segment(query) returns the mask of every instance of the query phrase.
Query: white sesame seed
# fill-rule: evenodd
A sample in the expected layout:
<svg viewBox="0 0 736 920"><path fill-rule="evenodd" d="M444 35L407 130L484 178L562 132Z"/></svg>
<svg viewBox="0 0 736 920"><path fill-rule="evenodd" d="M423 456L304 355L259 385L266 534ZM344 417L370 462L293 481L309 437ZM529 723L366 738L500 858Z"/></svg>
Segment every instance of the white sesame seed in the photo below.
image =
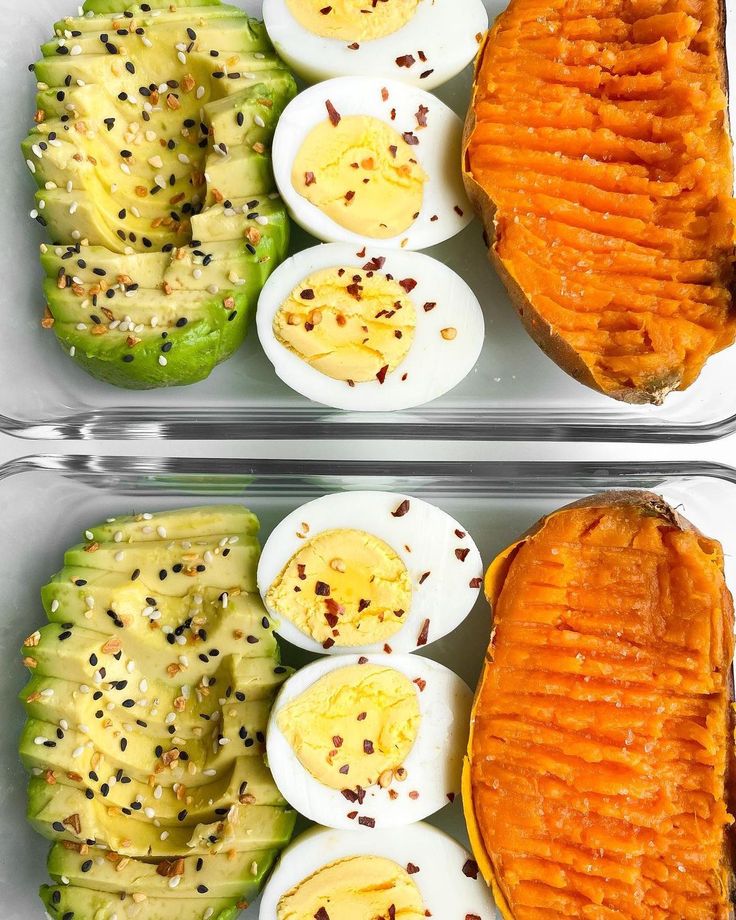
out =
<svg viewBox="0 0 736 920"><path fill-rule="evenodd" d="M113 542L118 543L122 542L123 536L123 535L122 531L116 531L113 536Z"/></svg>
<svg viewBox="0 0 736 920"><path fill-rule="evenodd" d="M258 127L265 128L265 122L263 118L259 115L254 116L254 122Z"/></svg>
<svg viewBox="0 0 736 920"><path fill-rule="evenodd" d="M69 350L70 357L75 357L76 353L76 346L72 345Z"/></svg>
<svg viewBox="0 0 736 920"><path fill-rule="evenodd" d="M59 609L60 603L58 599L54 599L51 604L51 611L55 613Z"/></svg>
<svg viewBox="0 0 736 920"><path fill-rule="evenodd" d="M124 560L125 555L123 551L117 551L119 552L115 553L114 558L116 562L120 562Z"/></svg>
<svg viewBox="0 0 736 920"><path fill-rule="evenodd" d="M195 94L197 99L200 100L204 96L206 91L204 86L198 86Z"/></svg>
<svg viewBox="0 0 736 920"><path fill-rule="evenodd" d="M43 736L36 736L34 739L34 744L40 746L45 744L49 739Z"/></svg>
<svg viewBox="0 0 736 920"><path fill-rule="evenodd" d="M76 56L81 54L83 49L79 44L73 46L70 50L70 55L72 56Z"/></svg>
<svg viewBox="0 0 736 920"><path fill-rule="evenodd" d="M132 673L135 669L136 665L134 660L129 660L126 666L126 670L128 673Z"/></svg>

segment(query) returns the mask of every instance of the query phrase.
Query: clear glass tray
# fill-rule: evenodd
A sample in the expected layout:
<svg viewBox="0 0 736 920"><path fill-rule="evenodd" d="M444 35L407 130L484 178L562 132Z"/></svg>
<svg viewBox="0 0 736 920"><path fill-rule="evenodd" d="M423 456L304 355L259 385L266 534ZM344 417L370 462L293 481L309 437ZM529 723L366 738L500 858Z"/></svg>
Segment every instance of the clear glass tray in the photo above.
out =
<svg viewBox="0 0 736 920"><path fill-rule="evenodd" d="M477 221L455 240L429 251L461 274L474 289L485 309L487 332L485 346L474 372L452 392L423 408L391 414L354 414L322 408L291 391L276 376L261 350L254 329L238 354L215 371L209 380L186 388L138 393L119 390L91 379L62 353L53 334L40 328L43 306L37 248L44 235L26 216L32 206L33 184L18 150L32 119L34 83L27 69L55 20L76 10L76 0L34 0L0 32L0 61L12 90L4 97L0 153L5 172L6 205L0 210L0 251L5 262L2 294L5 318L0 344L3 385L0 395L0 429L18 436L42 438L350 438L655 440L694 441L718 437L736 430L736 391L733 386L734 349L713 358L699 381L684 394L672 394L663 408L628 407L587 390L558 369L526 336L503 288L487 260ZM471 68L439 91L442 98L462 115L468 104ZM504 0L485 0L492 17L505 6ZM312 244L305 235L295 234L295 248ZM256 15L261 5L258 1L239 4ZM736 22L731 22L728 42L736 48ZM730 13L736 9L736 0L725 0ZM732 89L736 92L736 67L732 67Z"/></svg>
<svg viewBox="0 0 736 920"><path fill-rule="evenodd" d="M28 920L43 916L35 889L45 880L46 843L28 827L24 817L26 775L17 758L17 743L24 715L16 697L26 678L18 652L25 636L44 621L39 589L60 566L63 549L77 541L84 526L112 515L198 503L242 501L260 516L263 540L280 519L303 502L330 491L372 488L403 491L432 501L457 518L477 540L485 564L544 513L591 492L622 487L652 488L661 493L706 533L724 542L730 583L736 586L736 470L712 464L623 465L534 463L418 464L355 462L328 463L200 459L164 459L56 456L24 458L0 468L0 505L3 509L0 544L5 573L0 649L4 665L0 674L0 698L6 714L0 741L0 807L3 833L0 837L0 889L3 893L3 915ZM489 610L482 598L464 624L448 637L426 648L426 654L448 665L475 687L490 632ZM461 840L466 840L460 805L457 801L431 820ZM284 660L299 666L309 656L285 645ZM257 920L256 907L243 914L244 920Z"/></svg>

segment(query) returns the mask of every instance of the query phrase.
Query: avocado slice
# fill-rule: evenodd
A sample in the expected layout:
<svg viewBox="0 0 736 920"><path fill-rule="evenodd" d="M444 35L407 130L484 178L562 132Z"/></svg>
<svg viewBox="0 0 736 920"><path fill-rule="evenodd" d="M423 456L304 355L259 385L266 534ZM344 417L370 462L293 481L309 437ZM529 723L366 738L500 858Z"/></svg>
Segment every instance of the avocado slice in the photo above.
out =
<svg viewBox="0 0 736 920"><path fill-rule="evenodd" d="M276 857L276 849L255 849L235 854L234 860L223 854L183 857L179 865L167 860L161 863L144 863L128 860L112 852L89 862L89 856L55 843L50 852L48 863L49 873L57 884L63 878L71 885L117 893L122 890L130 894L141 892L150 897L163 897L175 902L181 899L195 898L202 894L198 888L204 884L210 897L243 899L249 901L255 898ZM172 875L176 871L179 881L174 888L169 885Z"/></svg>
<svg viewBox="0 0 736 920"><path fill-rule="evenodd" d="M190 823L178 822L163 829L133 811L129 816L121 810L109 808L99 796L89 800L81 790L71 786L51 785L38 777L29 782L27 815L30 823L38 833L50 840L63 840L86 844L91 847L103 847L137 859L158 858L185 855L202 855L230 850L240 852L274 845L280 848L290 840L296 816L280 807L253 805L232 805L227 815L208 823ZM188 814L185 807L181 814Z"/></svg>
<svg viewBox="0 0 736 920"><path fill-rule="evenodd" d="M170 920L172 904L167 898L146 898L142 903L135 900L138 895L126 896L79 887L79 886L43 886L40 893L45 908L52 920L70 920L92 918L96 920ZM175 913L177 920L234 920L247 905L246 901L235 901L225 898L217 899L209 898L206 894L194 899L177 899L175 903Z"/></svg>
<svg viewBox="0 0 736 920"><path fill-rule="evenodd" d="M137 388L188 384L203 379L242 344L262 286L288 250L288 221L283 204L275 196L269 148L280 113L297 92L294 79L274 52L263 27L236 8L219 3L131 5L93 4L82 17L69 17L57 23L54 38L42 46L43 58L34 65L38 86L36 124L21 147L38 187L33 215L47 229L54 245L42 248L47 312L44 320L74 360L92 374L115 385ZM262 214L252 208L251 199L268 202ZM246 206L239 220L230 220L230 213ZM166 302L179 294L179 304Z"/></svg>
<svg viewBox="0 0 736 920"><path fill-rule="evenodd" d="M39 833L56 843L49 857L49 875L63 885L43 887L41 896L52 915L104 916L114 907L139 920L150 907L151 917L228 915L256 895L280 848L289 840L295 820L274 783L265 760L265 734L274 696L291 671L281 664L273 627L255 588L258 521L246 508L227 505L112 518L85 531L85 542L67 550L64 567L41 592L49 622L27 637L22 653L31 675L21 694L27 717L20 741L20 758L32 775L28 785L28 820Z"/></svg>

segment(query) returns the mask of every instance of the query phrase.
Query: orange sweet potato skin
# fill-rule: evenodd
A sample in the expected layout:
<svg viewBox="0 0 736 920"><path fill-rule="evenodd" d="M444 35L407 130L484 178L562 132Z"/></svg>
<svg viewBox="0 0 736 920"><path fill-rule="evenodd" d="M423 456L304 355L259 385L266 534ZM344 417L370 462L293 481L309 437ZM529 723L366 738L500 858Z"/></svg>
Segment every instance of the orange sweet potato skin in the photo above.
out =
<svg viewBox="0 0 736 920"><path fill-rule="evenodd" d="M643 0L603 2L512 0L481 46L463 146L463 171L467 194L482 220L490 256L528 333L553 361L581 383L623 402L660 404L670 391L689 387L711 355L731 344L736 336L736 308L734 172L728 127L724 0Z"/></svg>
<svg viewBox="0 0 736 920"><path fill-rule="evenodd" d="M463 780L463 802L473 851L505 920L723 920L734 917L730 903L732 861L728 846L730 772L733 755L731 715L734 605L724 580L722 547L700 533L656 495L644 492L613 492L595 496L551 514L496 558L486 574L485 591L494 610L494 627L486 663L476 695Z"/></svg>

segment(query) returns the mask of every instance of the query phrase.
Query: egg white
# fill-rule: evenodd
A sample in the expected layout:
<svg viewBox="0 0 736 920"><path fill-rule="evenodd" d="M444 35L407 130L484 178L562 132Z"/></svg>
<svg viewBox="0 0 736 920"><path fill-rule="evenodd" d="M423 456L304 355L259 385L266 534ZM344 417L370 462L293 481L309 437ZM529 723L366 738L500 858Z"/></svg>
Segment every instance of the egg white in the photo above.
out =
<svg viewBox="0 0 736 920"><path fill-rule="evenodd" d="M422 0L415 15L404 27L385 37L361 43L359 49L349 48L347 41L315 35L295 20L285 0L263 0L263 18L271 39L278 53L295 72L307 82L314 83L334 77L352 75L382 75L430 90L446 82L465 68L474 58L478 50L478 36L488 29L488 15L482 0ZM397 65L396 60L410 53L417 61L409 68ZM422 61L418 56L420 49L427 60Z"/></svg>
<svg viewBox="0 0 736 920"><path fill-rule="evenodd" d="M271 608L266 601L266 594L289 560L308 540L325 531L337 529L357 529L375 535L391 547L407 567L412 586L412 602L400 629L386 641L394 653L412 652L423 645L418 643L426 619L430 621L427 645L450 633L467 617L477 600L483 576L483 565L477 546L464 527L441 509L423 500L399 493L376 491L353 491L327 494L296 509L277 525L264 545L257 571L258 588L275 624L274 629L283 639L306 651L332 655L383 653L384 642L355 646L335 645L327 649ZM409 501L409 511L399 518L392 514L405 500ZM463 562L455 554L455 549L469 549ZM299 537L304 522L310 527L304 539ZM470 581L480 578L479 587L471 587ZM466 533L462 539L457 536L456 530ZM428 572L428 577L420 584L423 575Z"/></svg>
<svg viewBox="0 0 736 920"><path fill-rule="evenodd" d="M464 190L460 166L463 128L460 118L440 100L423 90L395 81L369 77L340 77L313 86L301 93L287 106L280 119L273 140L272 155L274 174L279 191L294 221L322 242L354 242L359 250L366 243L388 248L424 249L442 242L459 233L473 219L473 212ZM344 228L301 195L292 183L293 164L304 141L311 130L327 118L326 100L331 102L341 116L362 115L375 117L394 127L400 133L413 131L420 143L412 147L412 153L428 175L424 188L423 204L418 217L406 231L389 239L371 240ZM420 105L428 109L426 128L419 128L415 117ZM382 89L388 90L388 98L383 101ZM396 109L396 120L391 120L390 111Z"/></svg>
<svg viewBox="0 0 736 920"><path fill-rule="evenodd" d="M477 879L465 874L463 868L471 857L469 853L451 837L426 823L419 823L396 829L377 830L364 834L341 830L314 828L303 834L284 851L263 893L258 920L277 920L277 905L283 895L322 868L342 859L361 856L376 856L388 859L405 868L411 862L420 869L410 877L420 891L426 907L437 920L466 920L468 914L476 915L481 920L501 920L490 892L479 873Z"/></svg>
<svg viewBox="0 0 736 920"><path fill-rule="evenodd" d="M257 313L257 331L263 349L281 380L294 390L313 401L336 408L357 411L383 411L404 409L421 405L439 397L457 385L471 372L481 352L485 333L483 312L474 293L461 277L442 263L424 254L369 246L361 257L353 244L324 244L297 253L285 262L270 276L260 295ZM331 267L354 267L359 270L375 256L386 260L379 273L392 274L396 280L410 278L418 282L408 296L416 306L416 329L413 343L404 361L380 383L376 380L360 382L351 387L345 381L333 379L314 368L279 342L273 332L273 321L281 306L300 282L313 273ZM442 337L442 330L450 327L458 331L455 339L447 340ZM425 312L423 305L431 302L437 305L429 312Z"/></svg>
<svg viewBox="0 0 736 920"><path fill-rule="evenodd" d="M368 663L395 669L412 681L420 679L425 682L422 689L414 685L421 716L416 742L402 765L407 771L406 781L392 783L391 788L399 797L391 800L389 790L376 785L367 788L364 802L351 804L340 791L322 784L304 768L277 723L278 715L285 706L326 675L338 669L358 664L360 655L347 655L319 659L295 673L283 686L274 704L268 725L267 744L268 763L277 786L288 803L304 816L318 824L336 828L367 830L357 821L360 816L374 818L376 828L400 826L422 820L460 797L462 765L467 742L472 700L471 690L455 673L438 663L418 655L368 656ZM409 791L419 793L416 799L409 798ZM353 788L347 775L344 787ZM346 815L356 811L357 815L352 819Z"/></svg>

